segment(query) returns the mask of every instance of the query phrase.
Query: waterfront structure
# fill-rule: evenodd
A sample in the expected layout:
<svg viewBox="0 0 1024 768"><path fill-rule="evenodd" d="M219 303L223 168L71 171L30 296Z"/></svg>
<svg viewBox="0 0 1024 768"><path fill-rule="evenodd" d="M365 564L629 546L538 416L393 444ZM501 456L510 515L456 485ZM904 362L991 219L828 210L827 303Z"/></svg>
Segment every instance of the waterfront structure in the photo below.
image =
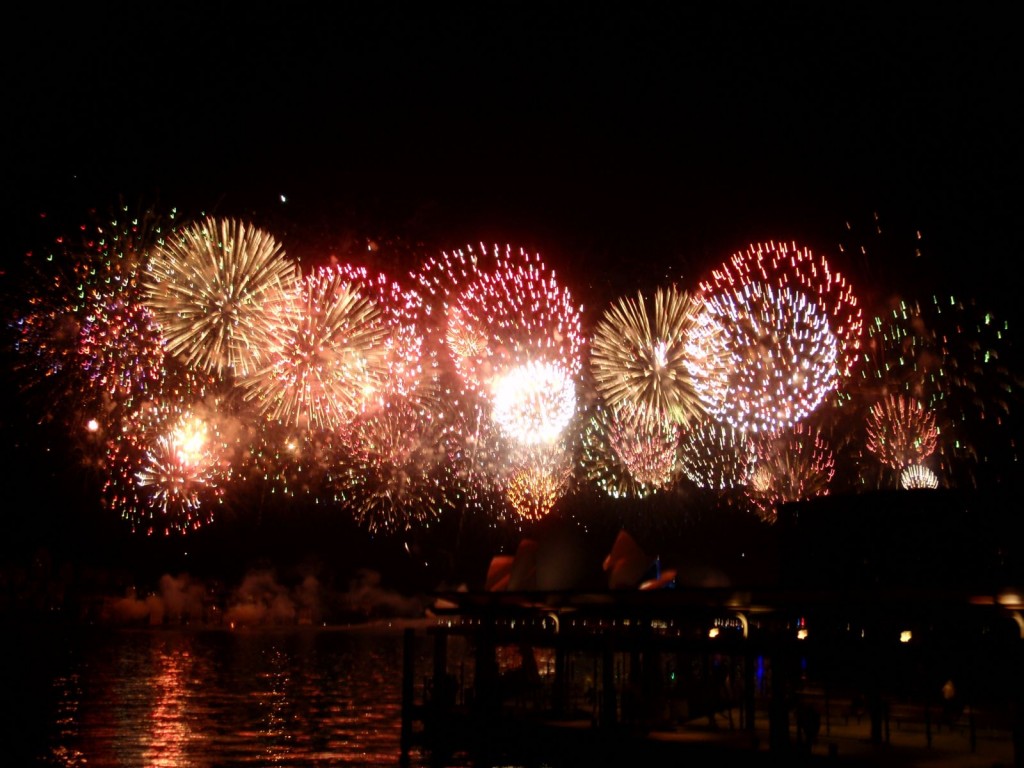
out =
<svg viewBox="0 0 1024 768"><path fill-rule="evenodd" d="M1021 578L1022 523L993 497L917 491L849 499L823 499L782 507L769 545L777 548L778 569L755 583L695 588L634 571L635 584L602 591L506 589L439 594L435 609L433 660L421 683L407 653L403 715L403 756L415 743L443 755L465 750L480 762L565 751L607 758L617 750L646 750L652 757L674 750L784 754L841 751L833 733L853 720L866 726L866 743L885 751L895 728L920 734L920 747L929 749L942 728L961 728L969 755L990 737L1009 745L1015 767L1024 761L1024 583Z"/></svg>

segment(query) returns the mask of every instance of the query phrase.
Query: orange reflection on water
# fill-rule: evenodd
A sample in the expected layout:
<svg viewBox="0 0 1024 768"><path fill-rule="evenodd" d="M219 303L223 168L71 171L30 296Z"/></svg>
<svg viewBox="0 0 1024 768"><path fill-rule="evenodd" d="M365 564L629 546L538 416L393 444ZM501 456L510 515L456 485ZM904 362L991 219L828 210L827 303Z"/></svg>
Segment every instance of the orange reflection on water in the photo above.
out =
<svg viewBox="0 0 1024 768"><path fill-rule="evenodd" d="M177 652L154 654L154 658L159 667L154 679L156 697L149 720L150 726L143 738L144 742L142 753L146 765L155 768L184 768L190 764L187 747L192 737L188 722L188 695L187 684L194 666L191 653L185 649Z"/></svg>

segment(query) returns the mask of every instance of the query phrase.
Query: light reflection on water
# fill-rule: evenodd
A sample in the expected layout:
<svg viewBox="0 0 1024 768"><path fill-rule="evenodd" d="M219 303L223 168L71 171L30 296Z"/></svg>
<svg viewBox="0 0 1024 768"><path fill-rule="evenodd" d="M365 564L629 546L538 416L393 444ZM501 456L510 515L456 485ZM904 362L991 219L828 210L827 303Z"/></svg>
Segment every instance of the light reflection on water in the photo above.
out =
<svg viewBox="0 0 1024 768"><path fill-rule="evenodd" d="M400 755L402 635L400 631L353 631L337 629L269 629L225 630L80 628L19 633L14 653L5 654L3 672L25 706L6 720L18 752L24 752L24 764L65 768L145 766L156 768L196 768L236 765L275 766L398 766ZM426 639L417 632L417 669L423 669L430 657ZM428 765L427 756L412 752L411 765Z"/></svg>

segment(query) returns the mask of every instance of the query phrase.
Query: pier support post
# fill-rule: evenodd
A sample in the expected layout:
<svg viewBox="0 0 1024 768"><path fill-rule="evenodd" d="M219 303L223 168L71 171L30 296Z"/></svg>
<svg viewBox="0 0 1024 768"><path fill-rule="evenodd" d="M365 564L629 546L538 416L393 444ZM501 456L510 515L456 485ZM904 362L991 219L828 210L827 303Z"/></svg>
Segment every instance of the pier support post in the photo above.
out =
<svg viewBox="0 0 1024 768"><path fill-rule="evenodd" d="M556 714L561 715L568 711L569 685L568 675L567 652L562 642L556 642L555 655L555 675L553 708Z"/></svg>
<svg viewBox="0 0 1024 768"><path fill-rule="evenodd" d="M756 731L755 717L756 713L756 692L757 682L755 662L752 652L747 648L744 653L743 660L744 665L743 682L743 728L753 735Z"/></svg>
<svg viewBox="0 0 1024 768"><path fill-rule="evenodd" d="M615 659L614 650L611 639L606 639L603 649L602 658L602 700L600 724L606 727L614 726L617 721L617 698L615 684L615 674L614 667Z"/></svg>

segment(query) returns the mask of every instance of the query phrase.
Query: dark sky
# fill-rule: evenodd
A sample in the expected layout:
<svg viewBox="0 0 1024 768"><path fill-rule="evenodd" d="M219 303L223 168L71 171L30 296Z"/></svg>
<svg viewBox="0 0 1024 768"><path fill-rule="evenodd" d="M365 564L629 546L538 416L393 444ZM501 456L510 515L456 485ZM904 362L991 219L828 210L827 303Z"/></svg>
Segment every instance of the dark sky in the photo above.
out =
<svg viewBox="0 0 1024 768"><path fill-rule="evenodd" d="M542 253L589 308L672 277L691 287L704 272L755 241L792 241L833 258L867 303L904 286L938 287L990 297L1005 314L1018 313L1021 56L1017 26L1003 5L971 8L934 3L585 3L361 4L322 3L33 5L6 12L0 55L3 64L0 180L8 224L2 264L10 273L27 250L41 247L35 226L42 211L55 221L81 221L83 211L127 200L282 223L276 234L290 252L328 250L354 229L375 236L390 234L448 249L480 242L521 246ZM838 253L838 243L869 236L875 213L896 244L863 257ZM40 463L7 436L8 453L28 465ZM8 483L16 484L25 466L8 463Z"/></svg>
<svg viewBox="0 0 1024 768"><path fill-rule="evenodd" d="M274 4L268 10L204 5L21 11L10 17L4 49L4 181L15 225L39 211L103 206L118 198L158 200L183 210L289 217L293 238L353 215L452 247L483 241L527 246L574 278L628 263L627 276L657 280L669 271L688 282L753 241L794 239L818 252L834 253L846 222L881 221L923 235L929 272L964 266L980 286L1012 275L1020 155L1016 115L1020 112L1019 49L1004 11L970 15L934 4L718 3L702 5L655 3L603 5L498 2L472 5Z"/></svg>

